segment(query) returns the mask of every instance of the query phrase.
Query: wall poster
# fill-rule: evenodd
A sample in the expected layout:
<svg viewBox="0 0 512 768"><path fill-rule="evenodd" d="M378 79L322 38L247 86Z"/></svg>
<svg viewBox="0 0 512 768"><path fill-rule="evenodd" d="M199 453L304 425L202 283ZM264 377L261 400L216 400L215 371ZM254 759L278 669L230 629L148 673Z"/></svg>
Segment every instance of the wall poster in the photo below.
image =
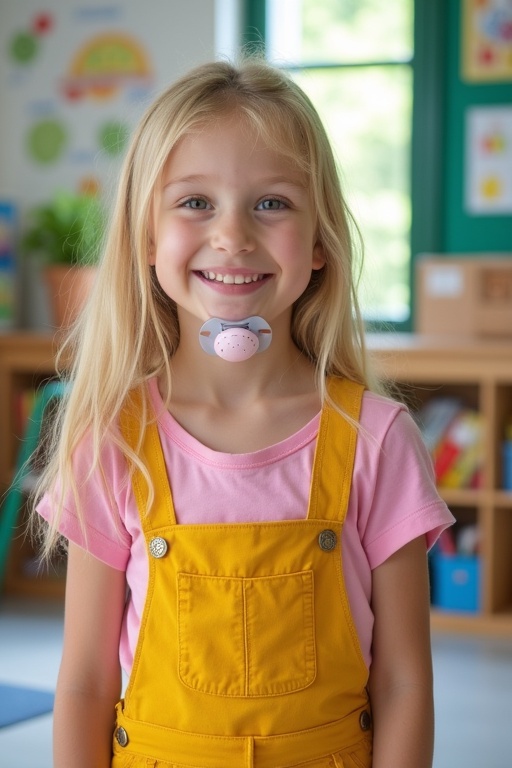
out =
<svg viewBox="0 0 512 768"><path fill-rule="evenodd" d="M485 215L508 214L512 213L512 106L485 106L468 108L466 119L466 206L470 214Z"/></svg>
<svg viewBox="0 0 512 768"><path fill-rule="evenodd" d="M217 0L147 0L36 0L0 0L0 331L12 321L13 268L16 273L16 292L19 286L19 323L24 327L42 327L51 326L40 266L36 260L19 258L18 243L29 211L33 206L50 201L57 192L97 194L109 208L130 135L143 112L154 96L184 72L203 61L211 60L215 54L215 12Z"/></svg>
<svg viewBox="0 0 512 768"><path fill-rule="evenodd" d="M462 21L463 25L462 44L462 79L468 82L487 82L512 81L512 0L462 0Z"/></svg>
<svg viewBox="0 0 512 768"><path fill-rule="evenodd" d="M187 4L174 0L150 0L150 8L136 0L30 0L17 3L0 1L0 149L0 197L8 197L25 206L47 199L54 190L65 189L109 194L134 125L153 96L186 69L214 55L214 0L188 0Z"/></svg>

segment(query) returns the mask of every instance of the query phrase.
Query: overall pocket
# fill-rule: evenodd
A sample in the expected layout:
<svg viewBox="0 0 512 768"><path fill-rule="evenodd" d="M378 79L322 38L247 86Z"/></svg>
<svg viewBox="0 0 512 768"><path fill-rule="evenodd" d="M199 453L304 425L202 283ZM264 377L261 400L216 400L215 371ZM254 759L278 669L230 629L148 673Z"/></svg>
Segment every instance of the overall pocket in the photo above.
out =
<svg viewBox="0 0 512 768"><path fill-rule="evenodd" d="M273 696L293 692L309 686L316 677L316 662L314 618L313 575L312 570L296 573L254 578L238 578L207 576L184 573L178 573L179 648L179 674L183 683L194 690L216 695L239 697Z"/></svg>

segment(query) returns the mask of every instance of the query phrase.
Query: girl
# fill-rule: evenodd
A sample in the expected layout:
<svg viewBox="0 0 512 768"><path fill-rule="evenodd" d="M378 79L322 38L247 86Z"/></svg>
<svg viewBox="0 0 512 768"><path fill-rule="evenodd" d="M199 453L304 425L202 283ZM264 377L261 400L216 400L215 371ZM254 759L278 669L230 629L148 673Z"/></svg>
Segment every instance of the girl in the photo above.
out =
<svg viewBox="0 0 512 768"><path fill-rule="evenodd" d="M282 72L251 59L238 68L222 62L203 65L165 91L144 115L127 156L95 292L66 350L73 382L55 431L57 443L37 497L39 513L50 523L45 541L48 554L59 532L69 541L64 650L55 697L55 768L276 766L406 768L432 766L433 717L426 551L453 518L435 491L430 461L410 416L402 406L380 395L368 369L352 275L353 253L348 216L326 134L310 101ZM130 681L120 700L122 667Z"/></svg>

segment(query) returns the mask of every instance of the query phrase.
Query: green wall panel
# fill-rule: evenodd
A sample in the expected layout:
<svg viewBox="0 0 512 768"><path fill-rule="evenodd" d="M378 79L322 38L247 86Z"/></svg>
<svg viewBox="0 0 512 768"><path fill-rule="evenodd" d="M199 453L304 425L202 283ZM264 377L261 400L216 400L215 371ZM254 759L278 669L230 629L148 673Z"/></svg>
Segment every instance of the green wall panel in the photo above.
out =
<svg viewBox="0 0 512 768"><path fill-rule="evenodd" d="M462 0L448 0L446 15L448 40L446 81L445 122L444 211L441 216L442 224L442 250L448 253L479 253L489 251L512 251L512 215L471 215L466 211L464 202L465 174L465 121L468 108L480 105L512 105L512 81L503 83L475 84L462 81L460 64L462 43Z"/></svg>

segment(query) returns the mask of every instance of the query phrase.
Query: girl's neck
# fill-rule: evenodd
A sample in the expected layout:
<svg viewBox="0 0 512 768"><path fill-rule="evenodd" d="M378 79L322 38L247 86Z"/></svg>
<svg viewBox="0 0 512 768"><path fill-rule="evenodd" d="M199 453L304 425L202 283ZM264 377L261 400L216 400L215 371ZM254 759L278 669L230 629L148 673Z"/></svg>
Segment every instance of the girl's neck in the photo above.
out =
<svg viewBox="0 0 512 768"><path fill-rule="evenodd" d="M243 362L229 362L204 352L199 343L198 330L182 328L180 344L171 362L172 378L172 401L209 403L218 407L227 407L246 404L270 397L291 397L315 391L314 367L296 347L289 334L276 324L273 328L273 339L269 348ZM161 381L161 390L166 387Z"/></svg>
<svg viewBox="0 0 512 768"><path fill-rule="evenodd" d="M197 342L197 349L181 344L171 362L172 377L169 410L182 427L203 444L214 450L229 453L250 453L276 444L289 437L307 424L320 410L321 404L315 385L314 367L292 343L274 345L274 338L270 348L244 362L233 363L205 354ZM166 381L161 380L159 384L162 397L167 395Z"/></svg>
<svg viewBox="0 0 512 768"><path fill-rule="evenodd" d="M267 350L244 362L228 362L217 357L208 355L200 349L191 353L189 349L179 347L171 362L173 398L195 399L210 403L224 404L248 402L288 391L292 393L314 387L314 369L295 346L291 343L287 349L277 348Z"/></svg>
<svg viewBox="0 0 512 768"><path fill-rule="evenodd" d="M289 318L279 318L272 322L273 337L269 348L243 362L230 362L206 353L201 347L199 341L200 324L187 316L180 325L180 344L171 361L171 396L169 400L169 410L177 421L195 438L213 450L230 453L250 453L278 443L295 433L311 420L320 410L321 405L315 384L315 369L311 363L295 346L290 335ZM162 398L168 398L167 382L161 378L159 385Z"/></svg>

